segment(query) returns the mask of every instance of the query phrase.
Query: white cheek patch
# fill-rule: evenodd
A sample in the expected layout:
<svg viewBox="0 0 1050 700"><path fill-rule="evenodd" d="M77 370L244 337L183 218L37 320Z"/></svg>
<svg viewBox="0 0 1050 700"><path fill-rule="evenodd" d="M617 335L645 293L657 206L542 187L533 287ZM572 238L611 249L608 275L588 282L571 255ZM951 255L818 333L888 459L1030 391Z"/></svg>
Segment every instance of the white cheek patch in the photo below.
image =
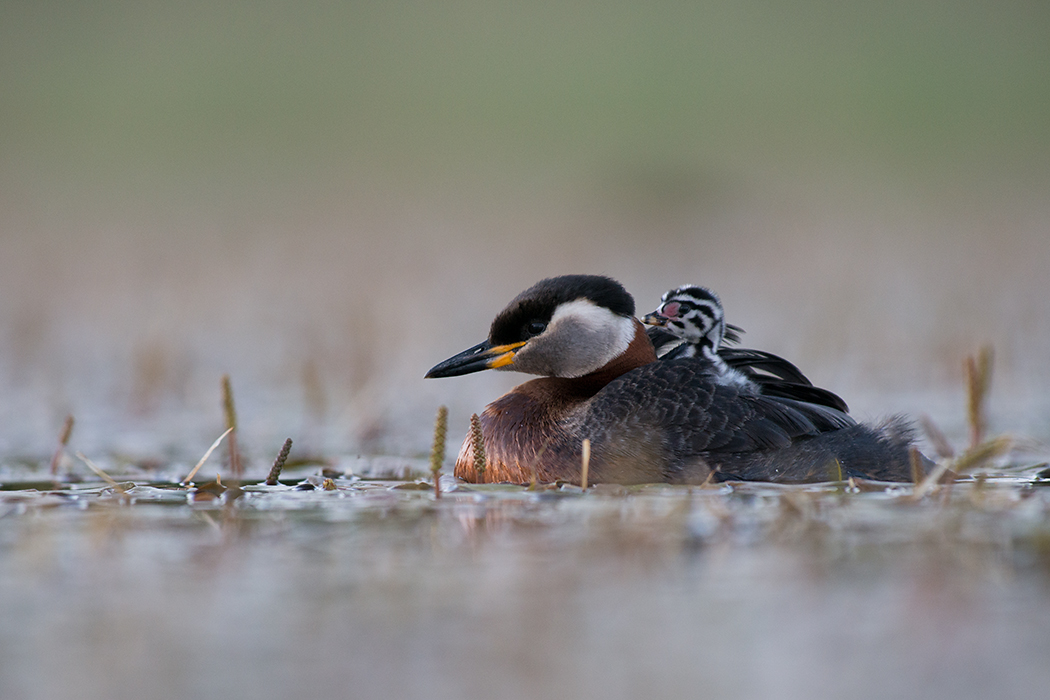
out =
<svg viewBox="0 0 1050 700"><path fill-rule="evenodd" d="M635 335L634 319L621 316L586 299L579 299L559 305L552 316L547 332L555 337L560 330L577 337L567 343L573 347L574 362L570 361L571 367L566 367L563 376L580 376L599 369L626 351Z"/></svg>

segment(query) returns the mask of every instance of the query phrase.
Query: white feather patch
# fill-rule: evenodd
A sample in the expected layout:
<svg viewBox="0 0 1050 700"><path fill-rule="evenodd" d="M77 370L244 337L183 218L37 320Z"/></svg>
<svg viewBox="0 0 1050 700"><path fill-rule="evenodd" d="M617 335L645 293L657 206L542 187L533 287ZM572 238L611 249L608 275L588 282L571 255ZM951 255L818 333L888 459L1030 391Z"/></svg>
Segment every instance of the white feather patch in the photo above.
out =
<svg viewBox="0 0 1050 700"><path fill-rule="evenodd" d="M558 306L553 313L549 327L550 331L555 332L560 321L569 320L574 324L585 327L594 349L594 356L588 359L587 366L578 368L579 374L584 374L602 367L617 357L626 352L635 335L636 329L632 318L621 316L586 299L582 298Z"/></svg>

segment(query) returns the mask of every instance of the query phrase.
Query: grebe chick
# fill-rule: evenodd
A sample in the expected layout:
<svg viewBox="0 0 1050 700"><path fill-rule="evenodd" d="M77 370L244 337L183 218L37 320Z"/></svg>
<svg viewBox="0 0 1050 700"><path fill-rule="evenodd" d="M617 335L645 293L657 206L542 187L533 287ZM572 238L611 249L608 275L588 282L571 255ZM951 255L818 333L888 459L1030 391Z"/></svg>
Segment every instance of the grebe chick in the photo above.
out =
<svg viewBox="0 0 1050 700"><path fill-rule="evenodd" d="M591 441L590 481L621 483L701 483L711 478L803 482L850 476L888 480L909 480L909 429L898 420L877 428L857 424L847 415L824 406L788 398L751 393L713 380L707 360L697 357L659 361L644 328L634 317L634 300L615 279L588 275L570 275L542 280L517 296L491 323L488 339L432 367L426 377L458 376L486 369L513 370L542 376L518 386L486 407L480 416L486 454L485 471L474 470L472 441L466 438L456 461L455 475L471 482L579 481L583 439Z"/></svg>
<svg viewBox="0 0 1050 700"><path fill-rule="evenodd" d="M664 293L659 308L643 317L642 321L650 327L646 330L660 359L701 356L709 361L716 382L736 385L745 391L795 399L826 406L848 414L848 406L840 397L825 389L814 387L810 381L794 364L783 358L768 352L741 348L725 348L723 342L738 343L744 329L725 322L724 308L717 294L708 288L694 285L684 285Z"/></svg>
<svg viewBox="0 0 1050 700"><path fill-rule="evenodd" d="M710 363L712 374L719 383L736 385L746 392L759 393L758 385L743 372L731 367L720 354L723 341L738 342L742 328L726 324L722 303L716 294L710 289L693 285L686 285L669 291L662 296L660 307L643 317L642 322L652 327L647 331L659 358L668 360L686 357L702 357Z"/></svg>

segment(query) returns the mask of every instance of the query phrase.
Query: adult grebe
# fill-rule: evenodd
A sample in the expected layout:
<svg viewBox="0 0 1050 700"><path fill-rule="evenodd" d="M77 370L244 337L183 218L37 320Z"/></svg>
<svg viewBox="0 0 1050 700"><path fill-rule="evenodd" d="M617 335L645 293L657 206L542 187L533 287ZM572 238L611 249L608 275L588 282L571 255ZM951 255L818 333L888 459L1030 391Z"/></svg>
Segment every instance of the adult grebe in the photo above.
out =
<svg viewBox="0 0 1050 700"><path fill-rule="evenodd" d="M487 369L513 370L543 376L518 386L486 407L480 416L486 451L486 468L482 474L474 469L471 441L466 439L456 462L455 475L468 481L510 482L579 480L582 440L591 440L590 481L621 483L671 482L686 483L733 479L803 482L850 476L896 481L910 479L909 448L912 432L898 419L877 427L858 424L842 412L820 405L783 397L749 393L732 384L720 384L711 377L710 363L701 356L659 361L643 326L634 318L634 300L617 281L602 276L570 275L542 280L517 296L492 322L487 340L431 368L426 377L451 377Z"/></svg>

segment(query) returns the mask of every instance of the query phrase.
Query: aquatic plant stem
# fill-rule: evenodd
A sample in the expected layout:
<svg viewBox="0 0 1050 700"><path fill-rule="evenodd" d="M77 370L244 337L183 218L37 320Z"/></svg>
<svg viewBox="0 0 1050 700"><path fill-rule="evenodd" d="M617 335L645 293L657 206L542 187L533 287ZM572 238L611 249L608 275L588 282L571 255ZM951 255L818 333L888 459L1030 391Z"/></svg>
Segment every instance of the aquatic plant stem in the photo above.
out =
<svg viewBox="0 0 1050 700"><path fill-rule="evenodd" d="M266 485L274 486L278 484L279 477L290 451L292 444L292 438L287 438L274 463L265 481Z"/></svg>
<svg viewBox="0 0 1050 700"><path fill-rule="evenodd" d="M479 417L476 413L471 415L470 424L471 425L470 432L473 451L473 464L475 471L478 475L478 483L484 483L487 460L484 444L484 438Z"/></svg>
<svg viewBox="0 0 1050 700"><path fill-rule="evenodd" d="M440 404L438 408L435 421L434 436L430 460L430 468L432 476L435 498L439 500L441 496L440 481L440 474L446 451L447 423L448 412L446 406Z"/></svg>

